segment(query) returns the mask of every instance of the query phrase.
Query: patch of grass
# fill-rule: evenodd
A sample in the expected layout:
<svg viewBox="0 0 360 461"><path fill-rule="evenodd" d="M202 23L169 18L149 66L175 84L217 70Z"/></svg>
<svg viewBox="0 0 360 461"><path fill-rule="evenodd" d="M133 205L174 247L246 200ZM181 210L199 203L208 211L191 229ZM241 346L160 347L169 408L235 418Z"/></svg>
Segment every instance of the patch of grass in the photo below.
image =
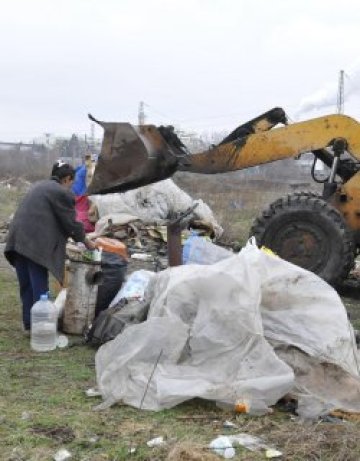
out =
<svg viewBox="0 0 360 461"><path fill-rule="evenodd" d="M6 221L16 208L24 194L26 190L25 184L23 187L11 187L9 188L5 186L0 184L1 205L0 206L0 224L2 221Z"/></svg>

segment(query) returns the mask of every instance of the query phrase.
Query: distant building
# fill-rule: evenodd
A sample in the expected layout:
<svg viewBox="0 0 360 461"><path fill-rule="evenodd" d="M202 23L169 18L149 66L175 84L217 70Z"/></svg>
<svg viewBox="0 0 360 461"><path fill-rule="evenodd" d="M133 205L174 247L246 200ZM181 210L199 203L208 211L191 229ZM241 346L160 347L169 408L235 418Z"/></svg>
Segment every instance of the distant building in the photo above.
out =
<svg viewBox="0 0 360 461"><path fill-rule="evenodd" d="M21 152L25 153L40 154L44 152L45 148L46 147L42 144L32 143L24 143L4 142L0 142L0 151L8 152L11 151Z"/></svg>

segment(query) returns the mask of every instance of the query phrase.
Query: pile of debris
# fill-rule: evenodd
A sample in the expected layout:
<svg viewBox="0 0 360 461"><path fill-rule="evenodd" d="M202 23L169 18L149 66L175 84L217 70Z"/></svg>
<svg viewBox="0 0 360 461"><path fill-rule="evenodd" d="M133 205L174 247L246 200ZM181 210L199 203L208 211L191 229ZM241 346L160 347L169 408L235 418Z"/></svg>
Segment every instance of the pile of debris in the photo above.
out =
<svg viewBox="0 0 360 461"><path fill-rule="evenodd" d="M89 219L95 223L95 231L89 234L90 237L106 236L112 238L118 239L127 246L130 259L129 272L139 269L158 271L167 267L167 226L171 220L187 216L183 222L182 241L185 241L190 234L190 229L196 230L197 235L206 235L213 238L221 236L223 230L213 215L209 207L202 200L194 200L174 183L170 178L160 182L123 193L108 194L104 196L90 196L90 202Z"/></svg>
<svg viewBox="0 0 360 461"><path fill-rule="evenodd" d="M231 254L217 263L204 265L192 264L176 267L159 272L150 278L144 297L149 302L147 320L140 322L130 322L114 340L102 345L95 356L98 387L104 400L98 409L105 408L119 401L135 407L151 410L170 408L192 398L200 397L234 409L238 406L253 415L268 414L271 406L287 395L297 401L297 415L307 419L313 419L338 409L349 412L360 412L360 365L355 342L354 332L348 320L345 308L335 290L316 275L257 248L252 240L238 255Z"/></svg>
<svg viewBox="0 0 360 461"><path fill-rule="evenodd" d="M108 194L104 196L90 196L91 206L82 218L95 221L95 231L88 234L98 249L89 252L83 244L67 244L67 251L69 262L67 268L67 291L63 300L64 305L63 325L65 333L78 334L85 332L95 317L112 306L111 302L116 296L122 285L124 279L141 270L148 271L152 274L162 271L168 267L168 222L173 223L173 219L186 218L178 228L176 254L181 262L181 236L185 242L190 234L189 226L197 228L197 235L220 235L222 230L213 216L208 206L201 201L195 202L169 179L160 183L119 194ZM122 325L122 320L117 318L117 324ZM130 319L135 316L130 312ZM136 288L139 282L135 282Z"/></svg>

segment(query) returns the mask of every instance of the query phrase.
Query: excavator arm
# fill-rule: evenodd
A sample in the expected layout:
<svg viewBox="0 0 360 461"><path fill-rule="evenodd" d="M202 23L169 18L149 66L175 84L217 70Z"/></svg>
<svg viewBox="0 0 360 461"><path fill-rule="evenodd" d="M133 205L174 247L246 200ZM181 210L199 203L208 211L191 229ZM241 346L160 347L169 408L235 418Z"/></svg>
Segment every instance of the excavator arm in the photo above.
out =
<svg viewBox="0 0 360 461"><path fill-rule="evenodd" d="M172 126L158 128L152 125L134 126L127 123L110 123L97 120L89 114L89 118L102 126L104 131L101 153L89 189L89 194L102 194L110 192L121 192L168 178L178 170L183 169L191 171L194 156L189 154L185 146L176 135ZM285 112L280 108L275 108L240 126L224 139L219 147L219 154L229 150L228 147L237 144L239 139L243 139L254 134L263 132L270 129L279 123L287 123ZM203 160L205 164L208 152L204 152ZM213 153L218 149L214 147Z"/></svg>
<svg viewBox="0 0 360 461"><path fill-rule="evenodd" d="M178 170L198 173L215 174L238 170L260 165L282 159L296 157L305 152L312 152L331 168L334 163L334 153L330 149L336 140L344 140L344 147L355 159L349 169L349 160L346 167L340 162L336 162L337 174L348 179L357 172L357 162L360 158L360 124L352 118L342 115L330 115L272 129L280 123L287 124L285 113L282 108L275 108L238 127L219 144L203 152L190 155L171 127L156 127L152 125L134 126L127 123L114 123L100 122L92 118L104 128L104 134L101 154L89 189L89 194L101 194L111 192L121 192L168 178Z"/></svg>
<svg viewBox="0 0 360 461"><path fill-rule="evenodd" d="M328 147L332 147L334 142L339 139L344 139L344 147L355 159L360 159L360 124L352 118L342 115L331 115L277 128L270 131L255 133L245 137L213 147L207 151L191 156L189 166L180 167L183 170L198 173L215 174L244 169L249 167L256 166L278 160L295 157L307 152L315 152Z"/></svg>

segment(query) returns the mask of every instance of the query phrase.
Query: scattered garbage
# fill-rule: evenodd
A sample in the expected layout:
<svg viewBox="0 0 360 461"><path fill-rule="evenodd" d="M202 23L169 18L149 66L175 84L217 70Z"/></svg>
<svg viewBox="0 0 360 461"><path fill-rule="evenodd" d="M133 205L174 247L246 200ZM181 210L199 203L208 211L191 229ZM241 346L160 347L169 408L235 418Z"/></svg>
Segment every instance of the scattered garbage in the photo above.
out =
<svg viewBox="0 0 360 461"><path fill-rule="evenodd" d="M57 451L53 457L54 461L66 461L72 458L72 455L68 450L64 449L59 449L61 450Z"/></svg>
<svg viewBox="0 0 360 461"><path fill-rule="evenodd" d="M230 421L226 420L223 424L223 427L229 429L235 429L239 427L234 423Z"/></svg>
<svg viewBox="0 0 360 461"><path fill-rule="evenodd" d="M201 200L194 200L177 186L171 179L123 193L91 196L90 219L95 223L95 231L89 234L90 239L102 236L120 240L127 248L129 256L129 272L141 269L145 269L156 272L164 269L168 266L167 253L167 227L170 217L192 210L188 217L187 228L182 230L182 242L189 234L189 229L193 228L201 235L207 235L213 238L218 238L224 231L216 221L209 207Z"/></svg>
<svg viewBox="0 0 360 461"><path fill-rule="evenodd" d="M160 446L166 444L164 437L160 436L161 437L157 437L148 441L147 442L147 446L151 448Z"/></svg>
<svg viewBox="0 0 360 461"><path fill-rule="evenodd" d="M273 449L269 448L271 449L266 449L265 454L266 458L268 459L272 459L281 457L283 455L282 452L279 451L275 449Z"/></svg>
<svg viewBox="0 0 360 461"><path fill-rule="evenodd" d="M86 396L91 397L96 397L101 396L101 394L99 390L95 388L90 388L85 391Z"/></svg>
<svg viewBox="0 0 360 461"><path fill-rule="evenodd" d="M56 347L62 349L68 347L69 343L68 337L65 335L58 335L56 341Z"/></svg>
<svg viewBox="0 0 360 461"><path fill-rule="evenodd" d="M236 413L245 413L249 414L253 416L262 416L271 413L272 409L267 406L261 399L249 398L245 398L239 399L235 402L234 408Z"/></svg>
<svg viewBox="0 0 360 461"><path fill-rule="evenodd" d="M142 261L149 261L153 259L153 256L151 254L143 253L133 253L131 256L132 259L134 259Z"/></svg>
<svg viewBox="0 0 360 461"><path fill-rule="evenodd" d="M230 437L226 436L219 436L210 443L209 446L215 453L221 456L226 459L230 459L234 457L235 455L235 450L233 447Z"/></svg>
<svg viewBox="0 0 360 461"><path fill-rule="evenodd" d="M277 458L282 456L281 452L273 448L268 446L261 438L257 437L244 433L240 433L235 435L225 436L222 435L213 440L208 446L215 452L226 459L232 459L235 455L235 449L237 445L243 446L251 451L264 451L266 458L270 459Z"/></svg>
<svg viewBox="0 0 360 461"><path fill-rule="evenodd" d="M234 408L236 413L247 413L249 412L249 408L248 403L241 400L239 402L239 400L235 402L235 406Z"/></svg>
<svg viewBox="0 0 360 461"><path fill-rule="evenodd" d="M100 438L100 437L96 435L94 436L93 436L88 439L89 443L90 443L94 444L98 442Z"/></svg>

